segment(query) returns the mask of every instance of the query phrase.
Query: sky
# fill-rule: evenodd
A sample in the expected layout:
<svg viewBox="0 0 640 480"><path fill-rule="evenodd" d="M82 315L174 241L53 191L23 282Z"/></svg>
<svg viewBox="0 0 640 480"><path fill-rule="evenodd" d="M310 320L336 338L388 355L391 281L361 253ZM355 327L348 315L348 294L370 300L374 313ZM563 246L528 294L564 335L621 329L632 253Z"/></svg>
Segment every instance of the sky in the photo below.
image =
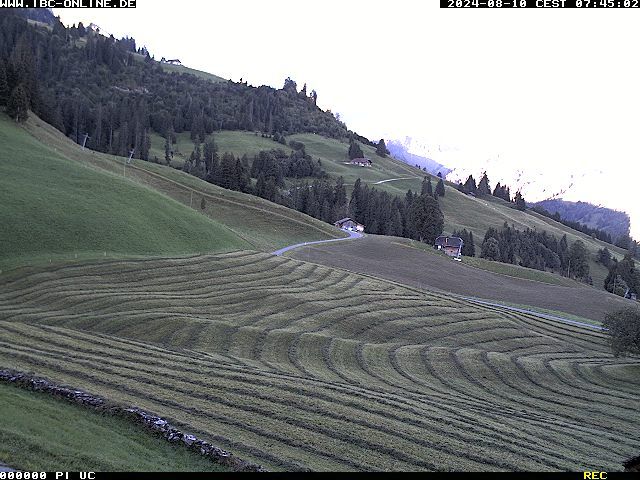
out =
<svg viewBox="0 0 640 480"><path fill-rule="evenodd" d="M65 24L93 22L116 37L133 36L139 46L146 46L156 58L179 58L184 65L237 81L241 78L256 86L263 84L281 88L287 76L317 91L319 107L338 113L349 128L373 140L412 138L420 151L453 169L452 177L473 174L477 179L485 168L492 183L501 181L521 187L527 201L537 201L564 190L563 199L587 201L627 212L631 217L631 235L640 240L640 146L637 140L640 124L640 64L638 57L640 9L440 9L437 0L325 0L321 2L298 0L235 0L227 3L204 0L137 0L137 9L53 9Z"/></svg>

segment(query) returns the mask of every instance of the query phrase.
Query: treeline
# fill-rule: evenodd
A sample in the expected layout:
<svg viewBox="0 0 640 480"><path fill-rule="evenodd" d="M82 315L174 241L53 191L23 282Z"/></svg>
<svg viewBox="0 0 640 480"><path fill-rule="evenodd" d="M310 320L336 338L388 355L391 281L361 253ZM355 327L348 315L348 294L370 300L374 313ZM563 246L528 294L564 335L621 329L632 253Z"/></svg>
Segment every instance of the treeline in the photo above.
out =
<svg viewBox="0 0 640 480"><path fill-rule="evenodd" d="M515 208L522 211L526 210L526 202L520 191L517 191L514 197L512 199L511 194L510 187L502 185L498 182L492 192L486 171L484 172L479 183L477 185L475 178L470 174L464 184L460 182L458 183L457 188L460 192L470 195L482 197L485 196L493 196L514 204Z"/></svg>
<svg viewBox="0 0 640 480"><path fill-rule="evenodd" d="M557 211L553 214L548 211L542 206L537 205L531 208L532 210L542 215L552 219L564 225L610 244L613 244L612 238L610 234L596 228L591 228L579 222L563 219Z"/></svg>
<svg viewBox="0 0 640 480"><path fill-rule="evenodd" d="M67 28L58 21L49 29L28 24L26 20L13 14L10 9L1 9L0 14L0 101L17 120L24 120L28 108L80 144L88 134L87 145L90 149L125 156L133 149L136 158L147 159L151 130L165 137L171 132L190 132L193 139L203 143L208 135L217 130L252 130L279 137L289 134L311 132L334 138L353 138L363 143L375 146L365 138L351 132L329 112L317 108L317 92L307 93L306 85L298 91L296 82L288 78L281 90L265 86L255 87L230 81L214 82L188 74L169 73L143 49L137 47L134 38L117 39L100 35L79 25Z"/></svg>
<svg viewBox="0 0 640 480"><path fill-rule="evenodd" d="M529 229L521 231L505 222L502 229L488 228L482 243L480 256L490 260L519 265L525 267L539 270L555 272L565 276L577 279L586 283L592 284L588 262L588 253L586 247L582 241L578 240L569 245L565 234L560 240L544 231L540 232Z"/></svg>

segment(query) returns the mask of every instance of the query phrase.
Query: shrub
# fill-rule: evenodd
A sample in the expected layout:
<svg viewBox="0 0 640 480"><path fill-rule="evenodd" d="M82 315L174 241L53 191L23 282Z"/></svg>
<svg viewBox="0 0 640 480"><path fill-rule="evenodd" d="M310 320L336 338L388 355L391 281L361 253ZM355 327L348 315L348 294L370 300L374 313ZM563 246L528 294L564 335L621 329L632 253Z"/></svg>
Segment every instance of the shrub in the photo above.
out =
<svg viewBox="0 0 640 480"><path fill-rule="evenodd" d="M624 356L630 354L640 354L640 308L629 306L615 312L607 314L603 326L608 329L609 338L609 342L615 356Z"/></svg>

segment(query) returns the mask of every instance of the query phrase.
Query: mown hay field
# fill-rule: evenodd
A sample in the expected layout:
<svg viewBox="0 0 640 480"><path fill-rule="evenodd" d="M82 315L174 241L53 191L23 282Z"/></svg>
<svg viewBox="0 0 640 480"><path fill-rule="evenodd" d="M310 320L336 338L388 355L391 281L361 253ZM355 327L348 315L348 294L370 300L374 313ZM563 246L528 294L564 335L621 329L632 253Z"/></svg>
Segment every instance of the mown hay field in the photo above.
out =
<svg viewBox="0 0 640 480"><path fill-rule="evenodd" d="M640 361L612 357L604 334L533 317L489 308L439 293L429 293L337 269L251 251L241 251L218 255L158 260L127 260L47 269L17 278L0 280L0 365L39 375L160 414L186 430L273 470L309 468L316 470L616 470L640 449L638 407L640 400Z"/></svg>
<svg viewBox="0 0 640 480"><path fill-rule="evenodd" d="M418 288L433 289L471 297L498 301L507 304L516 304L563 312L602 323L606 314L634 302L595 288L552 274L484 260L463 257L462 262L455 262L446 256L435 253L431 247L401 238L368 235L356 242L340 242L302 247L285 254L293 258L383 278Z"/></svg>

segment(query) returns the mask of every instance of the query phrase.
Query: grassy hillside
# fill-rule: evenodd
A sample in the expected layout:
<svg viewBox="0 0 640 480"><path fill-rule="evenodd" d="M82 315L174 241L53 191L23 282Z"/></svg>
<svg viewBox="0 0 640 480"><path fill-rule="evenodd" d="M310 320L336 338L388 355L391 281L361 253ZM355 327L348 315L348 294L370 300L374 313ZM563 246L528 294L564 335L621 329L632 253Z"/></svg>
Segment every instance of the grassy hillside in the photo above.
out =
<svg viewBox="0 0 640 480"><path fill-rule="evenodd" d="M0 119L0 142L4 146L0 151L0 221L4 227L0 231L0 270L27 264L38 264L52 260L103 257L105 253L110 256L170 255L222 251L248 247L247 243L220 224L151 189L114 174L81 165L65 157L63 152L38 142L23 129L2 115Z"/></svg>
<svg viewBox="0 0 640 480"><path fill-rule="evenodd" d="M425 293L395 284L299 261L252 252L238 252L195 259L120 261L97 265L54 268L0 284L0 365L25 370L159 413L243 457L279 471L308 467L319 470L573 470L620 470L622 461L640 450L637 379L640 371L638 360L613 358L601 333L475 304L436 293Z"/></svg>
<svg viewBox="0 0 640 480"><path fill-rule="evenodd" d="M80 166L91 167L79 169L101 173L108 172L120 178L125 177L128 185L161 193L159 197L169 201L168 197L198 212L191 214L203 221L207 221L206 217L242 239L245 245L258 250L272 251L290 244L307 241L341 237L345 235L332 226L295 211L248 194L226 190L171 168L148 162L136 161L125 167L125 159L82 149L49 125L34 117L27 122L26 130L47 149L72 161L76 169ZM189 227L183 233L199 241L191 234L195 231ZM205 198L205 211L201 212L201 199ZM210 250L195 250L199 252ZM23 151L18 147L17 152Z"/></svg>
<svg viewBox="0 0 640 480"><path fill-rule="evenodd" d="M472 230L479 244L489 227L501 227L505 221L521 230L528 229L545 230L559 238L566 233L569 243L579 239L585 243L590 254L590 267L595 287L600 289L608 272L603 266L595 262L595 257L598 250L606 246L619 259L625 254L621 249L592 238L545 217L530 211L521 212L513 208L507 203L494 197L486 198L473 198L459 192L452 183L447 182L445 197L440 199L441 207L445 216L445 232L450 233L454 230L463 229ZM363 150L367 156L373 160L373 167L365 168L345 164L348 145L337 140L311 134L297 134L287 138L305 143L307 153L314 158L319 158L324 169L333 177L344 176L346 184L353 184L358 177L376 188L387 191L392 194L403 196L407 190L419 191L424 174L417 169L395 159L378 157L372 147L363 146ZM229 151L239 156L246 153L251 157L260 150L285 147L252 132L223 131L213 135L221 151ZM173 163L180 166L186 157L192 152L193 146L188 133L178 134L177 153ZM164 158L164 140L157 135L153 140L154 150L159 158ZM401 179L386 182L391 179Z"/></svg>
<svg viewBox="0 0 640 480"><path fill-rule="evenodd" d="M506 264L491 262L477 258L471 259L464 257L462 262L455 262L443 255L435 253L432 248L409 240L390 237L369 235L360 241L302 247L286 255L302 260L345 269L351 271L383 278L420 288L434 289L466 296L534 307L538 310L543 309L567 313L597 322L602 322L606 313L633 303L620 297L556 275Z"/></svg>
<svg viewBox="0 0 640 480"><path fill-rule="evenodd" d="M225 471L223 467L212 462L183 448L173 446L133 423L124 419L100 414L41 393L30 392L0 383L0 458L13 467L28 471L208 471Z"/></svg>

